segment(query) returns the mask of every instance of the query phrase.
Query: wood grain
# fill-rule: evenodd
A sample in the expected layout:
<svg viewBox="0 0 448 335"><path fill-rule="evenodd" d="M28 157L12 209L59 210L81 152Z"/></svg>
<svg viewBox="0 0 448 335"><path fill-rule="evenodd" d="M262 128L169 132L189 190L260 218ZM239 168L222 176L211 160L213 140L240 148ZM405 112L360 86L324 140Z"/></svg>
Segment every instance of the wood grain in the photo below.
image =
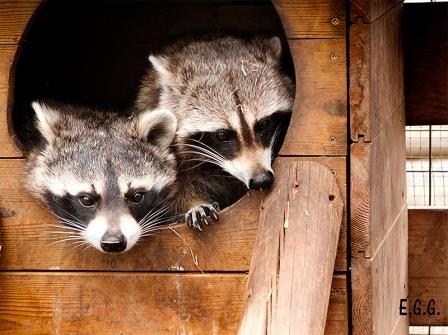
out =
<svg viewBox="0 0 448 335"><path fill-rule="evenodd" d="M9 85L13 82L13 78L10 77L11 69L13 65L13 60L16 53L16 45L0 45L0 157L21 157L22 155L15 143L13 136L13 131L11 128L11 122L9 122L11 117L10 113L12 105L12 100L13 92Z"/></svg>
<svg viewBox="0 0 448 335"><path fill-rule="evenodd" d="M391 114L404 102L404 74L401 29L401 16L402 6L398 5L378 20L371 24L366 24L361 20L356 20L350 29L350 87L349 91L350 99L350 107L351 139L356 142L360 140L366 142L371 142L378 134Z"/></svg>
<svg viewBox="0 0 448 335"><path fill-rule="evenodd" d="M0 260L0 269L17 270L27 269L42 270L54 269L67 270L140 270L163 271L174 269L189 271L200 271L193 262L190 249L198 259L200 268L206 271L248 271L255 238L261 202L261 194L257 192L252 193L223 212L218 223L209 227L204 233L195 232L184 225L172 227L185 239L185 243L171 230L165 230L150 238L145 239L127 254L110 256L90 249L81 252L82 248L71 250L74 246L68 242L53 244L57 241L49 232L54 229L49 224L58 224L54 217L26 195L23 183L23 160L0 160L0 206L11 214L2 219L3 243ZM313 158L336 172L340 189L345 191L346 185L345 158L322 158ZM338 248L337 271L346 271L346 222L344 221ZM279 158L274 167L275 171L290 158ZM277 173L278 182L283 178Z"/></svg>
<svg viewBox="0 0 448 335"><path fill-rule="evenodd" d="M273 0L274 5L282 21L286 35L289 39L302 38L336 38L345 39L345 5L344 1L333 1L329 0L321 1L306 1L284 0Z"/></svg>
<svg viewBox="0 0 448 335"><path fill-rule="evenodd" d="M406 200L405 147L404 105L401 105L386 123L384 128L372 143L359 142L351 145L351 218L352 222L351 229L351 240L352 256L357 258L359 253L363 253L363 257L371 257L382 242L390 227Z"/></svg>
<svg viewBox="0 0 448 335"><path fill-rule="evenodd" d="M14 45L18 44L22 37L22 35L30 19L41 1L37 0L0 0L0 45Z"/></svg>
<svg viewBox="0 0 448 335"><path fill-rule="evenodd" d="M447 112L448 108L448 3L437 3L435 4L412 4L404 6L404 35L406 103L406 121L408 125L448 124Z"/></svg>
<svg viewBox="0 0 448 335"><path fill-rule="evenodd" d="M253 334L323 334L324 332L338 238L342 217L343 202L334 176L328 168L315 162L303 161L281 166L283 176L288 180L264 199L255 247L252 258L247 291L247 299L239 332L240 335Z"/></svg>
<svg viewBox="0 0 448 335"><path fill-rule="evenodd" d="M102 334L236 334L243 305L244 291L247 281L245 274L179 274L78 272L74 273L16 272L1 272L0 278L0 332L5 335L46 334L77 334L81 335ZM345 276L338 276L334 278L328 317L326 334L347 334L347 313Z"/></svg>
<svg viewBox="0 0 448 335"><path fill-rule="evenodd" d="M350 86L349 90L351 114L350 122L352 143L350 149L351 153L350 200L352 272L352 334L408 334L408 318L398 314L399 301L407 296L407 229L405 151L403 68L401 37L401 5L377 1L379 2L365 2L367 12L357 17L350 29ZM373 20L369 16L374 4L386 10Z"/></svg>
<svg viewBox="0 0 448 335"><path fill-rule="evenodd" d="M410 325L448 325L448 245L446 242L448 239L448 209L409 209L409 296L408 309L411 313L410 318ZM430 299L434 299L436 311L435 315L429 315L427 308ZM416 299L420 299L421 303L419 307L422 309L420 315L415 313L413 309ZM425 312L426 315L421 314Z"/></svg>
<svg viewBox="0 0 448 335"><path fill-rule="evenodd" d="M393 7L400 3L404 0L377 0L373 1L367 0L350 0L350 12L351 20L354 21L358 19L362 19L364 23L371 23L378 19Z"/></svg>
<svg viewBox="0 0 448 335"><path fill-rule="evenodd" d="M382 244L375 254L371 258L358 257L352 259L352 314L353 334L392 334L395 330L395 334L408 334L408 329L400 324L408 324L408 317L399 315L399 307L400 299L406 299L408 290L408 284L407 254L408 250L407 235L407 210L404 206L385 237ZM406 333L402 330L406 328ZM398 329L395 328L400 325Z"/></svg>
<svg viewBox="0 0 448 335"><path fill-rule="evenodd" d="M310 39L309 40L290 40L290 48L294 62L296 74L296 94L293 113L287 134L280 155L347 155L346 140L347 133L346 94L345 40Z"/></svg>

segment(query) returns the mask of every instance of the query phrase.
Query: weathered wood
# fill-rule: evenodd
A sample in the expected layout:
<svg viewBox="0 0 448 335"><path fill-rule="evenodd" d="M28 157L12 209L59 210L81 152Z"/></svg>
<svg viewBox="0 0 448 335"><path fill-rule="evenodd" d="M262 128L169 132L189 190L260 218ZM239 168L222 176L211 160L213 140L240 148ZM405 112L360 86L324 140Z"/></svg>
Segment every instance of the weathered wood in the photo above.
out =
<svg viewBox="0 0 448 335"><path fill-rule="evenodd" d="M401 105L386 123L384 128L372 143L359 142L351 145L351 240L352 256L357 258L359 253L363 253L363 257L370 257L375 253L391 226L406 200L405 145L404 105Z"/></svg>
<svg viewBox="0 0 448 335"><path fill-rule="evenodd" d="M403 26L404 36L406 103L406 125L448 124L448 7L447 3L428 4L413 4L405 5L403 15L404 19Z"/></svg>
<svg viewBox="0 0 448 335"><path fill-rule="evenodd" d="M22 37L22 35L31 17L40 3L40 0L0 0L0 45L14 45L18 44Z"/></svg>
<svg viewBox="0 0 448 335"><path fill-rule="evenodd" d="M290 49L294 60L296 75L296 94L293 113L289 129L280 153L282 155L346 155L347 118L346 109L346 77L345 40L311 39L309 40L290 40Z"/></svg>
<svg viewBox="0 0 448 335"><path fill-rule="evenodd" d="M248 271L253 247L255 241L261 196L259 192L252 193L221 213L219 223L211 226L203 233L196 232L183 225L172 227L185 239L185 243L171 230L164 230L150 238L146 238L127 254L110 256L91 249L81 252L82 248L71 250L74 246L69 242L53 244L57 241L50 231L59 229L49 226L58 223L54 217L26 195L23 183L23 160L0 160L0 205L8 214L2 219L3 243L0 260L0 269L17 270L27 269L46 270L50 269L71 270L142 270L163 271L176 268L187 271L200 271L194 263L191 252L198 258L199 267L204 270L215 271ZM340 189L345 191L346 185L345 158L312 158L327 166L336 173ZM341 229L336 266L337 271L346 271L346 221ZM276 171L279 166L291 160L290 158L279 158L273 167ZM278 183L283 181L281 174L277 172Z"/></svg>
<svg viewBox="0 0 448 335"><path fill-rule="evenodd" d="M401 39L401 4L395 6L390 2L354 2L368 5L366 14L358 15L350 29L350 79L351 137L354 142L350 149L351 153L350 200L352 271L352 334L407 334L408 318L398 314L398 302L407 295L407 230L404 111L403 70ZM375 3L384 13L373 14L369 17Z"/></svg>
<svg viewBox="0 0 448 335"><path fill-rule="evenodd" d="M236 334L243 305L244 291L247 282L246 274L182 274L71 272L58 273L38 272L1 272L0 277L0 333L7 335L44 334L176 334ZM345 276L336 276L334 279L328 316L326 334L347 334L347 313Z"/></svg>
<svg viewBox="0 0 448 335"><path fill-rule="evenodd" d="M394 222L376 253L369 258L365 258L360 255L352 260L352 328L353 334L376 334L380 335L387 334L398 334L403 335L408 334L408 329L402 325L408 325L408 317L399 315L399 301L407 297L408 286L407 255L408 250L407 237L407 210L405 204L399 215Z"/></svg>
<svg viewBox="0 0 448 335"><path fill-rule="evenodd" d="M409 209L409 301L407 305L408 311L412 313L410 316L410 324L415 325L448 325L448 242L448 209ZM436 303L432 306L436 309L435 314L431 315L427 309L430 299L434 299ZM413 309L416 299L420 299L421 302L419 306L421 310L420 314L415 313Z"/></svg>
<svg viewBox="0 0 448 335"><path fill-rule="evenodd" d="M286 36L291 39L298 38L345 38L345 1L334 1L328 0L316 2L316 1L277 0L276 0L272 0L282 21Z"/></svg>
<svg viewBox="0 0 448 335"><path fill-rule="evenodd" d="M252 258L247 291L247 299L239 332L240 335L275 334L323 334L324 332L337 244L342 217L343 203L335 177L327 167L313 162L307 161L293 162L280 166L282 176L288 176L287 182L277 186L274 191L264 199L259 225L256 243Z"/></svg>
<svg viewBox="0 0 448 335"><path fill-rule="evenodd" d="M364 142L370 142L377 136L386 121L391 115L404 101L403 58L401 35L401 14L402 6L398 5L378 20L371 24L365 24L359 19L350 27L350 107L351 139L357 143L362 136Z"/></svg>
<svg viewBox="0 0 448 335"><path fill-rule="evenodd" d="M401 321L396 309L396 301L405 297L407 293L401 289L407 289L407 234L395 232L399 229L408 229L396 227L407 224L405 202L406 196L405 161L404 117L403 104L395 113L372 143L365 143L361 142L352 144L351 149L351 235L352 261L352 321L354 334L390 334L395 323L401 323L399 329L403 329L402 323L408 321ZM400 214L400 224L396 218Z"/></svg>
<svg viewBox="0 0 448 335"><path fill-rule="evenodd" d="M393 7L400 3L404 0L373 0L375 1L367 0L350 0L350 12L351 20L355 21L358 19L362 19L366 23L371 23L376 20L383 15Z"/></svg>
<svg viewBox="0 0 448 335"><path fill-rule="evenodd" d="M21 157L22 155L20 151L17 147L12 136L13 136L12 124L10 121L11 116L10 113L12 106L12 95L13 91L9 89L10 83L14 80L10 76L12 66L17 47L14 45L0 45L0 157Z"/></svg>

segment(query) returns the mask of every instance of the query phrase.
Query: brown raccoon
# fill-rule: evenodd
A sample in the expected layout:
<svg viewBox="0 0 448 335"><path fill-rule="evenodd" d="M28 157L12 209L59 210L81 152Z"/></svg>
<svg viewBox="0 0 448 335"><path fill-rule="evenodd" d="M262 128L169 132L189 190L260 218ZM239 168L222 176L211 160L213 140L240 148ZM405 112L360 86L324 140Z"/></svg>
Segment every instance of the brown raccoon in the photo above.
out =
<svg viewBox="0 0 448 335"><path fill-rule="evenodd" d="M247 40L231 37L219 37L211 39L177 43L168 47L161 54L149 56L151 67L143 79L135 107L139 113L156 107L172 111L179 121L175 141L179 163L179 180L181 187L177 201L177 211L184 213L188 224L200 230L211 218L216 219L218 206L226 207L240 197L249 189L265 189L271 185L274 175L271 165L275 153L276 141L288 125L293 102L293 85L291 80L280 71L281 41L276 37L266 39L258 38Z"/></svg>

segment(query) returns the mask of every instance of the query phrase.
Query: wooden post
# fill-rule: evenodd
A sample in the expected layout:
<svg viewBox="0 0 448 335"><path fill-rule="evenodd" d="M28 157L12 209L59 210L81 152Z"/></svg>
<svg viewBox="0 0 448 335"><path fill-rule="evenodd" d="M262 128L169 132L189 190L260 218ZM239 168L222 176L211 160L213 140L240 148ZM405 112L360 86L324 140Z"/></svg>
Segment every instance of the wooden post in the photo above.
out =
<svg viewBox="0 0 448 335"><path fill-rule="evenodd" d="M276 171L282 175L288 176L288 181L277 184L273 192L266 198L262 208L257 238L252 260L246 298L246 303L239 331L239 335L278 334L324 334L326 318L337 246L343 211L343 201L333 173L323 165L309 161L293 161L278 168L288 171Z"/></svg>

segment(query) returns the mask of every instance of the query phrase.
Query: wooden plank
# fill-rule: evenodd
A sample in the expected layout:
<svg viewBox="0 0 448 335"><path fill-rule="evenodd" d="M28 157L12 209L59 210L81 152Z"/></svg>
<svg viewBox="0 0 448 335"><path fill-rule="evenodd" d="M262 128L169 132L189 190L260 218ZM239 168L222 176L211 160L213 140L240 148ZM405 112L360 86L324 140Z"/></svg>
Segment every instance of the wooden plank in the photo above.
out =
<svg viewBox="0 0 448 335"><path fill-rule="evenodd" d="M394 222L379 249L371 258L358 257L352 259L352 330L354 335L363 334L408 334L408 329L402 325L408 325L408 317L399 315L399 300L407 297L408 283L407 254L408 250L407 235L407 210L405 204L401 212Z"/></svg>
<svg viewBox="0 0 448 335"><path fill-rule="evenodd" d="M408 309L411 312L410 319L410 325L448 325L448 245L446 242L448 239L448 209L409 209L409 301L407 305ZM436 311L434 315L429 314L427 309L430 299L434 299ZM421 302L419 306L422 310L420 314L416 314L412 307L418 298Z"/></svg>
<svg viewBox="0 0 448 335"><path fill-rule="evenodd" d="M332 0L318 1L273 0L274 5L282 21L286 35L289 39L300 38L345 38L345 1L330 1Z"/></svg>
<svg viewBox="0 0 448 335"><path fill-rule="evenodd" d="M448 124L448 7L448 3L409 4L404 6L404 35L406 103L406 123L409 125Z"/></svg>
<svg viewBox="0 0 448 335"><path fill-rule="evenodd" d="M360 257L371 257L375 252L389 230L393 221L406 201L405 144L404 104L390 118L381 132L372 143L355 143L351 145L351 228L351 239L352 257L358 257L359 252L364 255Z"/></svg>
<svg viewBox="0 0 448 335"><path fill-rule="evenodd" d="M42 1L36 0L0 0L0 45L3 45L7 44L12 45L18 44L27 25L31 17L40 3Z"/></svg>
<svg viewBox="0 0 448 335"><path fill-rule="evenodd" d="M13 65L13 61L17 47L14 45L0 45L0 157L21 157L22 155L15 143L13 137L13 132L10 120L11 116L10 114L12 106L12 102L13 92L10 88L10 84L13 83L13 78L10 78L11 68Z"/></svg>
<svg viewBox="0 0 448 335"><path fill-rule="evenodd" d="M391 115L404 101L403 62L403 56L401 40L401 15L402 5L395 7L380 19L371 24L365 24L360 20L356 21L350 28L350 105L351 139L356 142L362 137L365 142L371 142L378 134L386 121Z"/></svg>
<svg viewBox="0 0 448 335"><path fill-rule="evenodd" d="M354 21L360 18L362 19L364 23L371 23L376 20L383 15L393 7L404 1L402 0L377 0L373 1L367 0L350 0L350 12L351 20Z"/></svg>
<svg viewBox="0 0 448 335"><path fill-rule="evenodd" d="M23 187L23 160L5 160L0 160L0 204L5 214L2 221L3 243L0 260L0 269L17 270L27 269L44 270L54 269L69 270L140 270L163 271L174 269L189 271L200 271L192 260L190 248L198 259L200 268L206 271L248 271L253 247L255 241L261 196L259 192L252 193L221 213L219 223L211 226L203 233L194 232L184 225L173 227L184 239L185 243L172 230L165 230L150 238L145 239L129 253L111 256L102 254L95 250L73 249L73 245L68 242L54 244L56 241L49 232L54 229L49 224L57 224L57 220L34 201L28 197ZM345 202L346 176L346 163L344 158L334 158L323 157L312 159L328 166L336 174L339 186L343 192ZM338 250L336 265L336 271L346 271L346 222L344 218ZM278 158L274 169L283 164L290 158ZM277 173L278 184L282 182L282 176Z"/></svg>
<svg viewBox="0 0 448 335"><path fill-rule="evenodd" d="M244 291L246 284L246 274L209 274L205 275L191 274L121 273L104 273L92 272L88 273L1 272L0 279L0 332L5 335L38 334L203 334L236 334L243 305ZM326 334L347 334L347 313L345 276L338 276L334 278L327 324Z"/></svg>
<svg viewBox="0 0 448 335"><path fill-rule="evenodd" d="M342 217L343 202L335 177L327 167L311 161L291 161L289 165L282 165L283 175L288 176L288 182L284 183L264 199L260 219L256 242L252 258L246 297L246 302L239 331L239 335L290 334L323 334L324 332L338 238Z"/></svg>
<svg viewBox="0 0 448 335"><path fill-rule="evenodd" d="M345 40L312 39L310 40L290 40L290 49L294 60L296 75L296 94L293 113L287 134L280 155L347 155L346 131L347 122L346 103L346 74L345 51Z"/></svg>

